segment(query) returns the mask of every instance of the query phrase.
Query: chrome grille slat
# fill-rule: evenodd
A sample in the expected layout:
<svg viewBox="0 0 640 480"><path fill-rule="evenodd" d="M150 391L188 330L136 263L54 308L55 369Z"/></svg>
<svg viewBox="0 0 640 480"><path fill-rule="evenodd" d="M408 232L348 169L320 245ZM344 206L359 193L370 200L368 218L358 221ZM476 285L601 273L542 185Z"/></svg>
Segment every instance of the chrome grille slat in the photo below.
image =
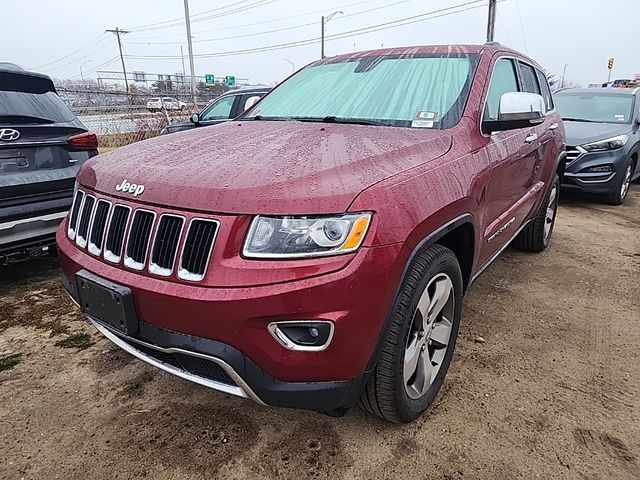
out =
<svg viewBox="0 0 640 480"><path fill-rule="evenodd" d="M579 148L573 147L567 147L566 150L566 157L567 163L570 163L577 159L583 152L578 149Z"/></svg>
<svg viewBox="0 0 640 480"><path fill-rule="evenodd" d="M137 209L133 215L127 243L124 262L126 266L138 270L142 270L146 262L147 250L149 245L153 224L155 217L155 213L147 210Z"/></svg>
<svg viewBox="0 0 640 480"><path fill-rule="evenodd" d="M77 222L82 204L84 199L84 192L78 190L76 192L70 215L67 232L70 239L75 240Z"/></svg>
<svg viewBox="0 0 640 480"><path fill-rule="evenodd" d="M97 203L89 237L88 249L90 253L97 255L101 254L104 237L105 229L111 207L111 203L105 200L99 200Z"/></svg>
<svg viewBox="0 0 640 480"><path fill-rule="evenodd" d="M112 212L111 221L108 228L104 252L104 258L113 263L118 263L121 258L122 250L126 228L130 212L130 208L123 205L115 205Z"/></svg>
<svg viewBox="0 0 640 480"><path fill-rule="evenodd" d="M169 276L173 271L181 233L185 221L184 218L178 216L165 214L160 217L153 246L152 251L149 269L151 273L163 276Z"/></svg>
<svg viewBox="0 0 640 480"><path fill-rule="evenodd" d="M200 281L204 278L207 268L212 249L219 226L219 222L207 219L195 218L191 220L187 234L184 242L178 274L178 277L184 280L195 281Z"/></svg>
<svg viewBox="0 0 640 480"><path fill-rule="evenodd" d="M88 195L86 195L81 209L77 227L75 240L77 245L81 248L85 248L87 244L88 233L93 212L93 208L95 205L95 197Z"/></svg>

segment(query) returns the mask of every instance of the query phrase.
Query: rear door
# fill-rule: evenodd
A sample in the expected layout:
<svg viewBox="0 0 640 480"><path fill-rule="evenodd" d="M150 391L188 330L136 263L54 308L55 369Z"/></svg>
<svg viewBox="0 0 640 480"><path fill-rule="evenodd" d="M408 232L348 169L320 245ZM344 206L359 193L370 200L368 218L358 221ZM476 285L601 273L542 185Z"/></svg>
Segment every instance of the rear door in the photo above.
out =
<svg viewBox="0 0 640 480"><path fill-rule="evenodd" d="M491 164L491 173L486 195L483 229L483 243L480 249L480 260L483 264L504 246L515 234L529 212L535 200L536 189L541 188L532 184L533 173L538 162L539 139L535 127L524 128L493 133L487 136L486 152ZM520 76L518 59L503 57L497 59L494 64L490 82L485 98L483 118L497 120L501 95L509 92L522 91L522 80Z"/></svg>
<svg viewBox="0 0 640 480"><path fill-rule="evenodd" d="M68 143L67 138L87 131L53 90L42 89L42 79L25 77L16 85L15 79L7 79L12 73L0 72L0 224L10 221L69 209L76 172L82 163L97 151L75 151Z"/></svg>

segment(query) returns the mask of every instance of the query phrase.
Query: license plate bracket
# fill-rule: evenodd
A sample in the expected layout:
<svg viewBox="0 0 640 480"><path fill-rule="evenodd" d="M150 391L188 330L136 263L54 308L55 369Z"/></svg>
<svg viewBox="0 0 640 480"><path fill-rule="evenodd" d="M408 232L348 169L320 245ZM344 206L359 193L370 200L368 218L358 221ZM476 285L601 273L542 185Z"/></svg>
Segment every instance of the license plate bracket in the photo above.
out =
<svg viewBox="0 0 640 480"><path fill-rule="evenodd" d="M76 273L76 280L79 302L82 312L93 319L126 335L135 335L138 331L138 321L135 311L132 291L127 287L112 282L97 276L85 270L82 270Z"/></svg>

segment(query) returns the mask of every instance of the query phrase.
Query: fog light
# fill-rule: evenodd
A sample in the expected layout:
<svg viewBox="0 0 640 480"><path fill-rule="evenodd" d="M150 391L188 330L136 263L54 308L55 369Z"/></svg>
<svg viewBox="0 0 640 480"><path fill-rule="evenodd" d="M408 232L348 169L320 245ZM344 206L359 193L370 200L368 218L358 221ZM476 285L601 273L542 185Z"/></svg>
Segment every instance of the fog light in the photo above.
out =
<svg viewBox="0 0 640 480"><path fill-rule="evenodd" d="M596 166L587 168L585 171L591 173L608 173L613 171L613 169L611 165L599 165L601 166Z"/></svg>
<svg viewBox="0 0 640 480"><path fill-rule="evenodd" d="M277 341L285 347L292 350L303 351L320 351L326 349L330 343L333 335L334 326L332 322L328 321L288 321L286 322L275 322L268 325L268 330Z"/></svg>

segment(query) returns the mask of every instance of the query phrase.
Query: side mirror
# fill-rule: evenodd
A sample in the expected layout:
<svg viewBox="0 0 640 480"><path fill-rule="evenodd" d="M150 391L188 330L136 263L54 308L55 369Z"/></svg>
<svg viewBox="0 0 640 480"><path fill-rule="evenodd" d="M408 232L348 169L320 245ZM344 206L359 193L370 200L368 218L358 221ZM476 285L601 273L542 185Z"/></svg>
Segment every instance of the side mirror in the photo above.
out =
<svg viewBox="0 0 640 480"><path fill-rule="evenodd" d="M525 128L537 125L544 121L545 105L543 97L538 94L522 92L507 92L501 96L497 120L484 120L482 126L483 132L489 134L493 132Z"/></svg>
<svg viewBox="0 0 640 480"><path fill-rule="evenodd" d="M196 125L198 125L200 122L200 118L198 113L193 113L190 118L190 121Z"/></svg>

